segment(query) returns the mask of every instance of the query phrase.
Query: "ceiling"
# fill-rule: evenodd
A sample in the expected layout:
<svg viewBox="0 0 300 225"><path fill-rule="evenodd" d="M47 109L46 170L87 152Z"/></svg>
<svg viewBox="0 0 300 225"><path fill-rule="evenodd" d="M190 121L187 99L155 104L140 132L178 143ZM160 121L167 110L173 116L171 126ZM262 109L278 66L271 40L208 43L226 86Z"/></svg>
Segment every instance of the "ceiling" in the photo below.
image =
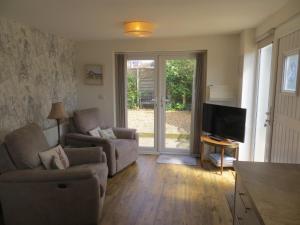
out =
<svg viewBox="0 0 300 225"><path fill-rule="evenodd" d="M287 0L0 0L0 15L2 15L33 26L42 30L54 33L71 39L78 40L117 39L129 38L123 34L122 26L123 22L129 20L147 20L155 23L156 29L152 37L174 37L237 33L244 29L255 27L266 18L277 11L289 1Z"/></svg>

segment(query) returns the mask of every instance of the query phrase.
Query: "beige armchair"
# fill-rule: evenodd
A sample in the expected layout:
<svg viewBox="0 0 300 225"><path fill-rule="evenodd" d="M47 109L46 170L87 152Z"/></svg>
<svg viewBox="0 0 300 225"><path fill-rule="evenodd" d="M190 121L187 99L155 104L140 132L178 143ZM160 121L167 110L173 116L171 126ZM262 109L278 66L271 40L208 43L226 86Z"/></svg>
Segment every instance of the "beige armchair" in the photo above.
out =
<svg viewBox="0 0 300 225"><path fill-rule="evenodd" d="M106 155L109 172L109 175L112 176L137 160L138 152L138 136L135 129L119 128L112 128L117 139L106 139L98 137L94 137L88 134L88 130L89 131L97 127L101 127L105 126L101 120L98 108L91 108L74 112L74 118L73 118L76 129L76 131L65 135L65 139L66 143L70 145L79 147L88 146L101 146Z"/></svg>
<svg viewBox="0 0 300 225"><path fill-rule="evenodd" d="M35 124L30 124L11 133L6 136L5 141L6 148L1 147L1 155L11 159L11 162L0 161L0 171L4 173L0 177L0 198L3 211L5 225L57 225L61 224L66 225L97 225L101 215L106 189L108 169L106 163L106 156L102 151L101 147L85 148L65 149L66 154L70 162L70 167L64 170L47 170L42 167L38 154L41 151L47 150L49 147L42 130Z"/></svg>

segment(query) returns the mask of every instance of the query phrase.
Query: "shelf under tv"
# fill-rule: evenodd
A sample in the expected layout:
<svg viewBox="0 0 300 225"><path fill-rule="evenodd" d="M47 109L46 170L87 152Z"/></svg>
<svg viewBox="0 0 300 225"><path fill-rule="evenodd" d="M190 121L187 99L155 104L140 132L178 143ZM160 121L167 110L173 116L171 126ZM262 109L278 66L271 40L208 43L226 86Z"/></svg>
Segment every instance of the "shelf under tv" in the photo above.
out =
<svg viewBox="0 0 300 225"><path fill-rule="evenodd" d="M209 155L209 159L212 163L213 164L217 167L221 167L221 154L219 153L212 153L210 154ZM224 155L223 163L223 167L233 167L233 163L236 159L234 157L226 155Z"/></svg>

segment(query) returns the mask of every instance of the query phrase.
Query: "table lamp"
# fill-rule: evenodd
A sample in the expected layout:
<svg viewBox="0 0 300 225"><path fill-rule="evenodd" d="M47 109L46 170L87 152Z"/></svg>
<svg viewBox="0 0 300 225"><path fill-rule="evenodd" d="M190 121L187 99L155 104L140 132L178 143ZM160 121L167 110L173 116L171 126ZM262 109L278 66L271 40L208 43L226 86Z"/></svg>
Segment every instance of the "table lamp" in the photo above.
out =
<svg viewBox="0 0 300 225"><path fill-rule="evenodd" d="M51 110L48 116L48 119L56 119L58 128L58 144L60 144L60 123L62 119L67 118L67 115L64 109L64 107L63 102L57 102L52 104Z"/></svg>

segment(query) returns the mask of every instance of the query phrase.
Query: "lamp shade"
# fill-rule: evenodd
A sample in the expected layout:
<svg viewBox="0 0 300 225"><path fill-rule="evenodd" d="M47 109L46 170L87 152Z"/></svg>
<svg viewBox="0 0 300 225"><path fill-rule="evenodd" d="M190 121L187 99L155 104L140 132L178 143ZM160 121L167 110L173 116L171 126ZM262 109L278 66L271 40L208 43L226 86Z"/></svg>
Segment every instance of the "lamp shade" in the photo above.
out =
<svg viewBox="0 0 300 225"><path fill-rule="evenodd" d="M55 102L57 103L52 103L52 107L49 116L48 114L48 119L63 119L67 117L67 115L64 109L64 106L62 102Z"/></svg>
<svg viewBox="0 0 300 225"><path fill-rule="evenodd" d="M144 37L148 36L152 33L154 29L154 25L152 23L144 21L131 21L129 22L125 22L124 25L124 32L127 34L138 37Z"/></svg>

